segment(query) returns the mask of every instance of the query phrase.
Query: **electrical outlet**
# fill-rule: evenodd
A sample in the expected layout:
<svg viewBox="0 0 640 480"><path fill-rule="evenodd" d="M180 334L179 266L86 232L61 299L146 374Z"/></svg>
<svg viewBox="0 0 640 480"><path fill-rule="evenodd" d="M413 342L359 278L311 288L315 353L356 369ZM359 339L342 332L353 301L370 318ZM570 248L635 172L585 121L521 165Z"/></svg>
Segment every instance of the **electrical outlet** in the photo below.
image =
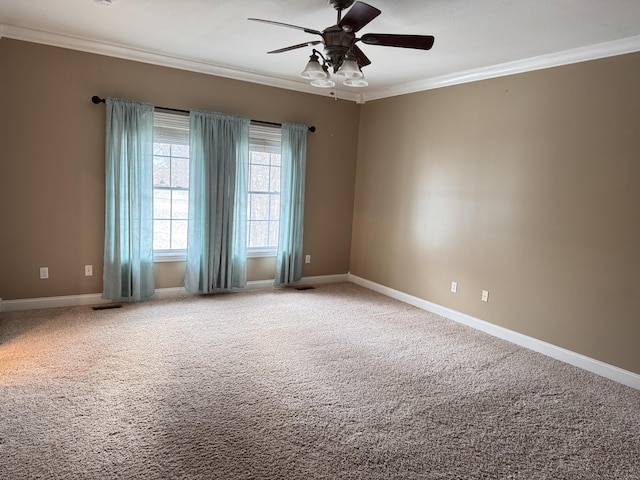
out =
<svg viewBox="0 0 640 480"><path fill-rule="evenodd" d="M452 293L456 293L457 291L457 282L453 281L451 283L451 291Z"/></svg>
<svg viewBox="0 0 640 480"><path fill-rule="evenodd" d="M311 263L311 255L306 255L305 259L305 263Z"/></svg>
<svg viewBox="0 0 640 480"><path fill-rule="evenodd" d="M85 265L85 276L93 276L93 272L92 265Z"/></svg>
<svg viewBox="0 0 640 480"><path fill-rule="evenodd" d="M40 279L47 279L49 278L49 274L48 267L40 267L39 271L40 277Z"/></svg>
<svg viewBox="0 0 640 480"><path fill-rule="evenodd" d="M488 302L489 292L486 290L482 290L482 294L481 299L483 302Z"/></svg>

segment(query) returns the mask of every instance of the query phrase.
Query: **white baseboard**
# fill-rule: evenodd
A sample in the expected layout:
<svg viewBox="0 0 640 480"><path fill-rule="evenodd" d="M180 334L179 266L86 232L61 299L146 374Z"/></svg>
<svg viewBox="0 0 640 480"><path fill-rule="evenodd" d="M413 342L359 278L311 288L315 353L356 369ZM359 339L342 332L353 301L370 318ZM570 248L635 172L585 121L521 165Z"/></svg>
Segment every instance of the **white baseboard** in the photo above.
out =
<svg viewBox="0 0 640 480"><path fill-rule="evenodd" d="M101 304L112 303L111 300L106 300L101 298L101 294L89 294L62 296L48 297L6 300L3 301L3 311L7 312L12 311L16 311L51 308Z"/></svg>
<svg viewBox="0 0 640 480"><path fill-rule="evenodd" d="M263 290L267 290L273 288L274 279L268 279L270 280L248 281L244 289L238 289L238 291L248 291Z"/></svg>
<svg viewBox="0 0 640 480"><path fill-rule="evenodd" d="M7 300L0 299L0 310L5 312L38 309L92 305L115 303L111 300L106 300L102 298L100 293L90 294L48 297ZM295 285L305 285L335 283L348 281L348 274L341 274L339 275L333 275L306 277L295 283ZM149 300L171 298L175 298L180 296L191 295L182 287L156 289L155 294ZM249 281L244 291L273 288L273 280L263 280L261 281Z"/></svg>
<svg viewBox="0 0 640 480"><path fill-rule="evenodd" d="M294 285L312 285L344 282L348 281L465 325L564 362L636 389L640 390L640 375L537 339L530 337L471 316L359 277L349 273L333 275L305 277ZM0 300L0 311L10 311L105 304L113 302L101 298L101 294L90 294L8 300ZM174 298L190 294L182 287L157 289L152 299ZM272 287L273 280L249 281L245 290L267 289Z"/></svg>
<svg viewBox="0 0 640 480"><path fill-rule="evenodd" d="M545 355L591 372L625 385L640 390L640 375L563 348L496 325L448 308L353 275L349 274L349 281L369 289L465 325Z"/></svg>
<svg viewBox="0 0 640 480"><path fill-rule="evenodd" d="M88 294L61 296L7 300L2 301L2 311L22 311L27 310L77 306L94 305L100 305L119 302L102 298L99 292L94 294ZM155 299L174 298L179 296L188 294L183 287L171 288L157 289L151 300Z"/></svg>
<svg viewBox="0 0 640 480"><path fill-rule="evenodd" d="M343 274L328 275L320 276L316 276L304 277L299 281L294 283L294 285L308 285L329 284L334 283L349 282L349 273Z"/></svg>
<svg viewBox="0 0 640 480"><path fill-rule="evenodd" d="M345 282L349 282L349 278L348 274L337 274L335 275L316 276L308 277L304 277L298 281L288 285L283 285L283 287L326 284ZM244 289L238 289L238 291L249 291L270 289L274 288L274 279L268 279L270 280L249 281Z"/></svg>

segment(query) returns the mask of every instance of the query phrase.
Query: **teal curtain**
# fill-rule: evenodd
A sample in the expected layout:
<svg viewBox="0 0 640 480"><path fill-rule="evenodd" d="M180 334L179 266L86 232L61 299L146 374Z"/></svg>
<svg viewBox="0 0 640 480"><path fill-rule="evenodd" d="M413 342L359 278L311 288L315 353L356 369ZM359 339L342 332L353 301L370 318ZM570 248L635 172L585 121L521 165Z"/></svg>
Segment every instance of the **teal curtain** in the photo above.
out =
<svg viewBox="0 0 640 480"><path fill-rule="evenodd" d="M276 261L276 272L274 285L289 284L302 279L303 245L303 228L306 164L307 138L308 126L304 125L283 123L282 127L281 144L281 198L279 242Z"/></svg>
<svg viewBox="0 0 640 480"><path fill-rule="evenodd" d="M154 294L153 259L153 179L152 175L153 151L153 119L154 107L149 104L110 98L106 98L106 194L103 284L103 298L116 300L137 301Z"/></svg>
<svg viewBox="0 0 640 480"><path fill-rule="evenodd" d="M246 286L246 227L248 187L247 182L247 170L249 151L249 119L224 114L199 111L190 111L190 166L189 223L185 288L192 293L210 293L228 291L235 287L242 288Z"/></svg>

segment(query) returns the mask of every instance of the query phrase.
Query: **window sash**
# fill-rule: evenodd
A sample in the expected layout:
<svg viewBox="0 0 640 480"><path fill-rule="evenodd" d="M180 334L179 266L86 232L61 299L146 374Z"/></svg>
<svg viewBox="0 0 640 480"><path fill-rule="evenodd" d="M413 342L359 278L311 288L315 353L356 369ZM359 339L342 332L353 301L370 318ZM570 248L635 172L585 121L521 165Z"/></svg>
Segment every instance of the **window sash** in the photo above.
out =
<svg viewBox="0 0 640 480"><path fill-rule="evenodd" d="M250 130L250 152L268 153L280 156L281 152L281 129L278 127L259 125L251 125ZM262 223L268 226L275 223L279 224L279 212L272 212L270 206L266 218L260 218L258 219L251 215L251 209L248 213L247 226L247 253L248 257L272 257L277 255L277 246L265 245L254 247L249 245L252 226ZM280 162L274 163L270 156L269 163L252 163L250 154L250 172L251 166L264 167L269 168L269 178L267 190L249 190L249 208L251 208L251 195L267 195L271 197L275 196L280 197L280 191L274 191L272 188L271 173L273 168L281 169ZM267 229L267 239L269 236Z"/></svg>
<svg viewBox="0 0 640 480"><path fill-rule="evenodd" d="M189 146L189 135L190 123L188 115L154 111L154 144L163 144ZM178 228L178 222L184 222L189 220L184 215L174 216L174 202L174 193L188 193L189 187L173 185L173 181L178 181L173 174L172 169L179 164L178 160L189 159L181 155L174 155L172 147L170 153L154 155L154 163L156 158L163 158L168 161L169 171L168 185L153 185L155 200L155 192L167 192L169 197L169 212L168 217L157 217L154 207L154 237L156 233L156 221L169 221L169 247L174 246L174 228ZM175 261L186 260L186 248L154 248L154 261Z"/></svg>

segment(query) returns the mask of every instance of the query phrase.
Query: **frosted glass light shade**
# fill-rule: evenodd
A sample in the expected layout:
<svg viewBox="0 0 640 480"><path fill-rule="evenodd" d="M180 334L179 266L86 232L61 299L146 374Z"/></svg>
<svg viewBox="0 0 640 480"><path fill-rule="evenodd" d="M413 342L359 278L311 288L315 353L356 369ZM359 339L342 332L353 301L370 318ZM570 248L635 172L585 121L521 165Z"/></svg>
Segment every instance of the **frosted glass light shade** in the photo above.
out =
<svg viewBox="0 0 640 480"><path fill-rule="evenodd" d="M368 86L368 82L363 77L361 78L348 78L342 83L346 86L353 87L364 87Z"/></svg>
<svg viewBox="0 0 640 480"><path fill-rule="evenodd" d="M356 61L349 59L345 59L340 67L337 72L340 75L342 75L348 79L351 78L363 78L363 74L360 69Z"/></svg>
<svg viewBox="0 0 640 480"><path fill-rule="evenodd" d="M319 79L326 78L326 73L318 61L318 58L315 54L310 57L310 59L305 68L301 74L302 77L308 79Z"/></svg>
<svg viewBox="0 0 640 480"><path fill-rule="evenodd" d="M323 88L330 88L335 86L335 82L332 80L327 76L324 77L326 78L319 78L312 80L310 84L313 86Z"/></svg>

